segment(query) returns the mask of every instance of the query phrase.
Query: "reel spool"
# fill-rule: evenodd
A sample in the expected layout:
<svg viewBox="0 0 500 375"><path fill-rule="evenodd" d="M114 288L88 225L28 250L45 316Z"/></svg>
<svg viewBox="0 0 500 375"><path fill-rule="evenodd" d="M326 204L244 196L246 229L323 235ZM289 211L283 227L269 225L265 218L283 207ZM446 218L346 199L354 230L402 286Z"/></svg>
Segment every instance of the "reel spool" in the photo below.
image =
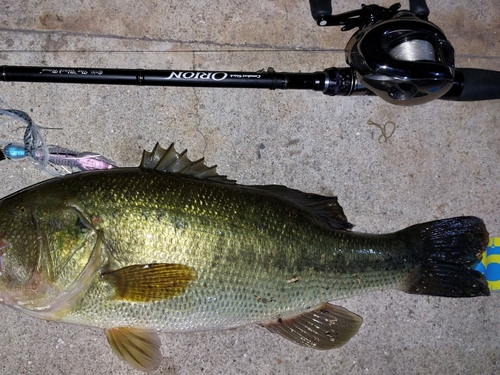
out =
<svg viewBox="0 0 500 375"><path fill-rule="evenodd" d="M410 40L403 42L390 50L389 53L394 59L401 61L436 61L434 48L432 44L426 40L414 39L416 40Z"/></svg>

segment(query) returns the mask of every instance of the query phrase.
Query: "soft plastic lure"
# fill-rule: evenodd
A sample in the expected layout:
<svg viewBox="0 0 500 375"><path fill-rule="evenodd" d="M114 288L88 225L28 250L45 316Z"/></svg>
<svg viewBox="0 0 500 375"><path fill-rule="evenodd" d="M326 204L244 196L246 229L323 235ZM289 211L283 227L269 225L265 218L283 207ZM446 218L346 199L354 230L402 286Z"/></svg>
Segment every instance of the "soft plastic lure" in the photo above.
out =
<svg viewBox="0 0 500 375"><path fill-rule="evenodd" d="M15 161L27 159L37 167L51 175L56 176L81 171L117 168L115 163L99 154L91 152L78 152L73 150L52 145L47 145L40 131L40 127L36 125L29 115L22 111L13 109L0 109L0 115L11 117L0 124L1 125L9 121L17 120L26 124L26 129L24 135L23 143L17 142L4 143L0 149L0 160L6 159Z"/></svg>

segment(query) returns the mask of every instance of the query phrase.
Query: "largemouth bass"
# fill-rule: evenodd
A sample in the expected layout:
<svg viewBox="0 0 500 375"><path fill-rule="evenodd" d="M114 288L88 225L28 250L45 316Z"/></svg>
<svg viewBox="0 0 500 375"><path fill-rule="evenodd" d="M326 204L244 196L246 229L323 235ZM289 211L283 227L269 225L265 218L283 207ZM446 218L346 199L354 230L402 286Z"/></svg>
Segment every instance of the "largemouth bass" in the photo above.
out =
<svg viewBox="0 0 500 375"><path fill-rule="evenodd" d="M152 153L144 152L140 167L78 173L46 181L15 193L0 201L0 302L37 318L103 328L111 347L117 355L139 370L152 372L161 362L160 341L156 331L180 332L223 329L256 323L300 345L317 349L339 348L357 333L362 321L361 317L328 301L384 288L396 288L408 293L455 297L485 296L489 294L487 282L479 272L469 268L487 247L488 235L484 223L476 217L459 217L418 224L391 234L366 234L353 232L336 198L304 193L281 186L242 186L217 174L214 167L206 167L202 159L191 163L185 152L178 154L172 146L166 151L157 145Z"/></svg>

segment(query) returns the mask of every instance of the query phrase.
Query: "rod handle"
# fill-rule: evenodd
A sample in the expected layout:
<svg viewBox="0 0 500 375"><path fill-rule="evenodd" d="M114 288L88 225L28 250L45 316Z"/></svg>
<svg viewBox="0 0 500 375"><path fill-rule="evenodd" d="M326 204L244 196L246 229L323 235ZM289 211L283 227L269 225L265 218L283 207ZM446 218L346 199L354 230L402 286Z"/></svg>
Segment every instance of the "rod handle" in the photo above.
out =
<svg viewBox="0 0 500 375"><path fill-rule="evenodd" d="M455 82L453 87L442 97L439 99L462 101L476 101L500 99L500 72L488 70L472 68L461 68L455 70Z"/></svg>

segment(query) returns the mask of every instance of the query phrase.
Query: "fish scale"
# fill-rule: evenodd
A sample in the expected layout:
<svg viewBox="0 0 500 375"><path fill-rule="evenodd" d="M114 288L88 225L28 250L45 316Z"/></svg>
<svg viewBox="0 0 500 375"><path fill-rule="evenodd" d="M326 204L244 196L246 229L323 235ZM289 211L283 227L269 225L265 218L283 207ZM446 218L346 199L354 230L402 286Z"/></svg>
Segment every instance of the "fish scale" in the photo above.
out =
<svg viewBox="0 0 500 375"><path fill-rule="evenodd" d="M413 265L393 258L396 265L390 274L377 272L363 274L358 264L378 263L383 254L393 254L395 245L404 248L400 241L380 240L376 237L343 232L339 233L315 227L302 218L298 209L285 206L274 197L264 199L249 188L243 194L241 187L201 181L185 177L134 169L122 170L112 173L93 172L81 176L82 184L70 178L67 182L79 187L73 199L88 210L88 215L97 215L100 221L96 228L106 232L106 242L121 267L133 264L164 263L188 264L199 275L182 296L157 303L156 321L162 322L152 328L171 331L184 331L192 328L194 319L201 320L194 325L199 329L218 328L220 317L210 318L224 306L227 315L223 320L228 327L295 315L321 303L373 289L393 287L401 282ZM142 307L135 303L136 309L127 308L127 303L101 298L99 306L93 302L99 298L89 295L90 303L84 298L79 309L63 319L73 322L84 319L88 312L93 312L88 322L103 327L116 324L114 316L119 315L122 322L127 315L128 326L141 321ZM266 304L256 300L259 295L272 295L272 301ZM195 204L201 200L210 200L211 205L204 209ZM94 293L101 293L100 281L97 277ZM211 304L198 304L196 300L210 298ZM230 287L239 291L229 295L223 291ZM286 281L300 276L302 280L292 283ZM161 221L157 219L159 212L166 213ZM247 202L242 215L241 201ZM101 191L100 196L96 198L92 191ZM238 222L243 215L247 218L243 223ZM99 314L103 317L96 322L95 315ZM107 185L113 187L106 195ZM149 177L153 183L143 183ZM283 222L287 222L287 229L283 230ZM71 191L70 185L63 190Z"/></svg>

